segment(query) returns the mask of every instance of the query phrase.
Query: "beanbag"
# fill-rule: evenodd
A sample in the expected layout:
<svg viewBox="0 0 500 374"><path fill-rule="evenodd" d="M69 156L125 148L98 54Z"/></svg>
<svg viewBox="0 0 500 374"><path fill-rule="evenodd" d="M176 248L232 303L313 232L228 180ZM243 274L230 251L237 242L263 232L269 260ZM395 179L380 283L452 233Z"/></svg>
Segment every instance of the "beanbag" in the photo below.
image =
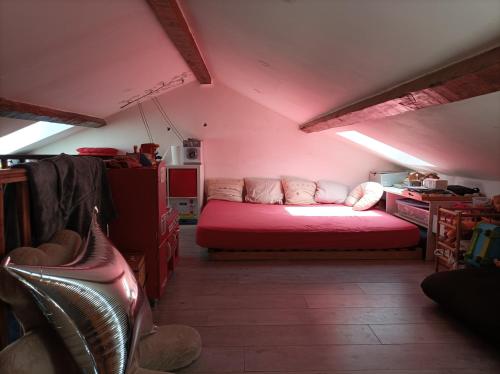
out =
<svg viewBox="0 0 500 374"><path fill-rule="evenodd" d="M436 273L429 276L421 283L421 287L426 295L448 311L468 324L487 337L500 342L500 268L470 268Z"/></svg>
<svg viewBox="0 0 500 374"><path fill-rule="evenodd" d="M315 204L314 196L316 191L316 183L312 181L296 178L287 178L282 178L282 183L284 191L286 204Z"/></svg>
<svg viewBox="0 0 500 374"><path fill-rule="evenodd" d="M358 211L368 210L369 209L378 203L382 196L384 191L382 185L378 183L374 182L365 182L355 187L349 194L349 195L345 201L344 204L348 206L352 206L353 210Z"/></svg>
<svg viewBox="0 0 500 374"><path fill-rule="evenodd" d="M343 204L348 194L348 187L339 183L331 181L323 180L317 181L317 189L314 198L316 202L321 203L326 203Z"/></svg>
<svg viewBox="0 0 500 374"><path fill-rule="evenodd" d="M245 201L250 203L271 204L283 204L283 197L284 197L280 179L254 178L245 178L245 186L246 190Z"/></svg>

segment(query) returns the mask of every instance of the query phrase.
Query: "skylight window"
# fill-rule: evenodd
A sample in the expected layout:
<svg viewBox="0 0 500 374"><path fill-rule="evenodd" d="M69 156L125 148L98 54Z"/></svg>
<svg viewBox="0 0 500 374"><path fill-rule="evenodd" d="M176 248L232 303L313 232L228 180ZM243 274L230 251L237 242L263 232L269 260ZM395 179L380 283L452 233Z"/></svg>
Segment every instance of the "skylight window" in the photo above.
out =
<svg viewBox="0 0 500 374"><path fill-rule="evenodd" d="M0 137L0 154L9 154L35 143L73 127L72 125L50 122L40 121L10 133L4 136Z"/></svg>
<svg viewBox="0 0 500 374"><path fill-rule="evenodd" d="M436 166L398 149L363 134L357 131L342 131L337 133L337 134L347 139L395 161L409 166L422 167L432 167Z"/></svg>

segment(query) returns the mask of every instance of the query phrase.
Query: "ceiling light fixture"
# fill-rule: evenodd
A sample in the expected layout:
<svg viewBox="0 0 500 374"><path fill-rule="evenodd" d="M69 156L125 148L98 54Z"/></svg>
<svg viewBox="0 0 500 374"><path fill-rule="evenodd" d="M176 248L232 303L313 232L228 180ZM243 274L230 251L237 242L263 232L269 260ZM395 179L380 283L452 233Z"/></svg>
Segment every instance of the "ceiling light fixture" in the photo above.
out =
<svg viewBox="0 0 500 374"><path fill-rule="evenodd" d="M126 100L120 102L120 110L132 104L140 101L147 97L161 92L170 89L178 87L184 84L189 74L185 72L181 74L174 77L167 82L162 81L157 84L152 88L145 90L143 95L138 95L134 96Z"/></svg>

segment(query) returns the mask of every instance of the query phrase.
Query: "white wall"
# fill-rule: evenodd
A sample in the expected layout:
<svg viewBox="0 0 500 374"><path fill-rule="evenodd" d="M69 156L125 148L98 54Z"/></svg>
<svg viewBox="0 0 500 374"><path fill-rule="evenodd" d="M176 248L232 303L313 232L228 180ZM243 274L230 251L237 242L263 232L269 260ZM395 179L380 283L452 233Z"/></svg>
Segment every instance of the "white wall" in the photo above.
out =
<svg viewBox="0 0 500 374"><path fill-rule="evenodd" d="M363 150L345 143L333 133L328 132L312 134L306 134L298 130L298 124L285 117L262 106L221 84L216 84L210 87L204 87L192 83L160 96L160 100L166 111L179 129L184 137L196 137L203 140L205 173L206 177L237 177L252 176L275 177L283 175L292 175L315 179L332 179L352 186L368 179L368 171L373 170L400 170L395 165ZM136 106L118 113L108 118L108 125L98 129L87 129L67 138L44 147L35 152L48 154L61 152L72 153L79 147L114 147L124 151L132 151L132 145L149 142L137 108ZM143 103L154 141L161 145L160 155L172 144L181 144L170 131L168 134L158 111L152 102Z"/></svg>

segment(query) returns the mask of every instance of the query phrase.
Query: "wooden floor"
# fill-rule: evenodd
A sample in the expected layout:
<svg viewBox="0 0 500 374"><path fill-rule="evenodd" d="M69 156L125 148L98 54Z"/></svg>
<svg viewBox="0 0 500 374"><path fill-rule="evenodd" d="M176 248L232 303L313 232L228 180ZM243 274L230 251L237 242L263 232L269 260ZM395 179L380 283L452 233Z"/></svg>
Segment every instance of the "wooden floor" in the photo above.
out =
<svg viewBox="0 0 500 374"><path fill-rule="evenodd" d="M488 345L448 316L422 294L419 287L421 280L433 271L432 265L417 261L382 261L208 262L205 254L194 242L194 226L184 226L181 233L182 257L180 264L168 285L166 293L154 311L157 324L181 323L196 327L203 338L203 352L200 360L180 373L242 373L246 372L312 374L332 373L343 374L451 374L500 373L500 354L495 348Z"/></svg>

